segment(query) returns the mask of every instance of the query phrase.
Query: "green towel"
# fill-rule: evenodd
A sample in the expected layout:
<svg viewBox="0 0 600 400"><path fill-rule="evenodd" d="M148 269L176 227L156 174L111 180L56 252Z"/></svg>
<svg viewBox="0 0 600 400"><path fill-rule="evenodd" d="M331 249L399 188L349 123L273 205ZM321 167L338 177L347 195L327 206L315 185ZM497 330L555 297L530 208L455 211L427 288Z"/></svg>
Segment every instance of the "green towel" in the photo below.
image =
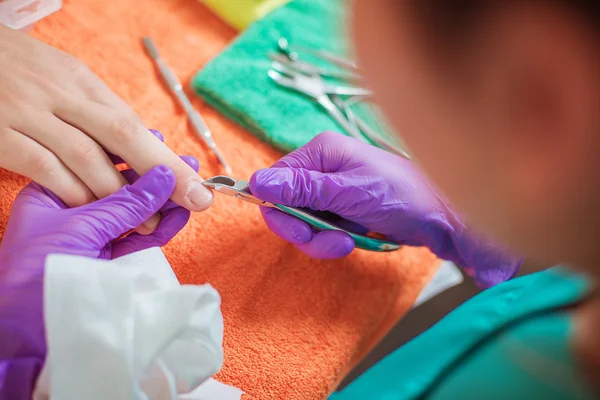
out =
<svg viewBox="0 0 600 400"><path fill-rule="evenodd" d="M205 101L264 141L282 151L289 152L303 145L319 133L328 130L343 131L320 106L301 94L282 88L270 79L267 74L271 63L267 56L268 51L276 51L278 38L285 37L291 44L332 51L341 54L346 54L344 15L344 0L294 0L252 25L224 51L195 76L192 82L194 90L203 97ZM366 118L373 128L382 130L371 115ZM325 66L331 66L306 57L302 59ZM366 116L359 111L358 115Z"/></svg>

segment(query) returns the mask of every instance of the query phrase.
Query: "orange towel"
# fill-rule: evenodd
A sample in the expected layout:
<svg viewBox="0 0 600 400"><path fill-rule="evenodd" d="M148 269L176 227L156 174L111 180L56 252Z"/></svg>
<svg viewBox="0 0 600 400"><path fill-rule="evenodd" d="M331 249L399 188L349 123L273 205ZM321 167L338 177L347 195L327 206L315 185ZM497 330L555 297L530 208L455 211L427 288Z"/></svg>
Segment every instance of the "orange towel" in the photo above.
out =
<svg viewBox="0 0 600 400"><path fill-rule="evenodd" d="M312 261L269 232L262 221L257 207L216 194L214 206L207 212L194 215L186 229L165 248L167 256L182 283L211 283L221 294L225 328L225 361L223 369L216 377L219 381L241 388L253 399L292 399L305 400L325 398L345 372L380 339L409 308L437 266L437 260L425 249L407 248L393 254L358 252L343 260L331 262ZM65 0L63 9L35 26L32 35L82 59L112 88L132 106L148 126L162 131L169 146L179 153L197 156L201 163L201 174L206 177L219 173L216 162L188 126L185 116L165 89L140 44L140 36L147 35L153 37L162 55L184 82L227 45L236 33L195 0L123 0L117 1ZM278 153L194 98L194 104L206 118L227 158L232 162L236 177L249 178L253 171L269 165L280 157ZM12 200L27 180L0 170L0 235L3 234Z"/></svg>

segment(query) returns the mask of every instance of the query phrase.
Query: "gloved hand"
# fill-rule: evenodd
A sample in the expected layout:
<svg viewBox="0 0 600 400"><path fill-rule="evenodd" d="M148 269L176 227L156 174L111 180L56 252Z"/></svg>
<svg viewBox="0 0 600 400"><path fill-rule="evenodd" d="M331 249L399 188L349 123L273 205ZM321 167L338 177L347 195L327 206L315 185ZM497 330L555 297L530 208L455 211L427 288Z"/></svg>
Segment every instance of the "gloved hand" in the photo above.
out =
<svg viewBox="0 0 600 400"><path fill-rule="evenodd" d="M304 146L284 157L270 168L258 171L250 179L250 190L256 197L269 202L321 211L329 211L345 219L338 224L362 232L372 231L385 235L391 241L410 246L426 246L440 258L452 261L461 266L483 287L491 286L512 277L523 261L515 258L468 231L460 219L437 194L427 179L413 163L377 148L340 134L328 132L320 135ZM314 233L306 223L271 208L261 208L262 214L269 228L282 238L296 245L301 251L315 258L330 259L346 256L354 249L354 242L350 236L341 231L326 231Z"/></svg>
<svg viewBox="0 0 600 400"><path fill-rule="evenodd" d="M111 259L151 247L164 245L186 225L190 212L169 200L176 186L176 178L172 170L164 166L153 167L141 179L133 170L123 171L123 177L132 184L123 187L113 194L94 203L70 209L54 194L34 183L25 187L16 198L3 241L0 246L0 399L18 400L31 398L33 388L44 361L46 354L43 307L43 287L45 258L50 254L59 253L106 259ZM162 220L152 234L146 236L135 233L121 237L158 212L162 213ZM188 156L184 161L194 169L198 171L198 161Z"/></svg>

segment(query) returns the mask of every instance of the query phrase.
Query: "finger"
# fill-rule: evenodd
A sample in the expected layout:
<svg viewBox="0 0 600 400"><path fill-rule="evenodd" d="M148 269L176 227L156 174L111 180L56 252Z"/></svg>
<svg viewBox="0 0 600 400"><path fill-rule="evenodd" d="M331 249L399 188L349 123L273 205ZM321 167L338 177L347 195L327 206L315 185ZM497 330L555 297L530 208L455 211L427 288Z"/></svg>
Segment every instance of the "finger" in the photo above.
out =
<svg viewBox="0 0 600 400"><path fill-rule="evenodd" d="M134 114L134 112L127 103L104 83L101 78L88 68L85 64L81 64L81 73L77 82L77 87L82 89L85 96L92 101L102 104L111 108L120 110L124 112Z"/></svg>
<svg viewBox="0 0 600 400"><path fill-rule="evenodd" d="M346 256L351 253L354 248L354 242L352 238L344 232L338 231L323 231L318 233L314 233L307 223L281 212L275 209L266 207L261 207L261 212L266 223L270 230L283 239L295 245L304 253L313 258L320 259L336 259Z"/></svg>
<svg viewBox="0 0 600 400"><path fill-rule="evenodd" d="M97 228L102 231L107 242L116 238L147 221L163 207L171 195L175 187L175 175L167 166L159 166L153 168L134 183L130 185L125 186L113 194L92 204L85 206L88 215L92 216L96 220L101 220L102 224Z"/></svg>
<svg viewBox="0 0 600 400"><path fill-rule="evenodd" d="M275 209L267 207L261 207L261 212L267 226L273 232L284 240L293 244L307 244L313 237L313 232L309 225L297 218L290 216Z"/></svg>
<svg viewBox="0 0 600 400"><path fill-rule="evenodd" d="M23 123L17 129L46 148L51 150L92 192L98 198L103 198L115 192L127 183L116 168L100 145L81 131L55 117L52 113L31 118L25 118Z"/></svg>
<svg viewBox="0 0 600 400"><path fill-rule="evenodd" d="M126 163L121 157L108 153L108 155L112 162L116 165L120 164L124 164ZM164 143L165 140L163 135L158 130L150 129L148 130L162 142Z"/></svg>
<svg viewBox="0 0 600 400"><path fill-rule="evenodd" d="M102 147L92 139L82 132L51 114L43 114L33 118L24 118L19 126L20 130L43 146L50 150L89 188L96 198L101 199L115 192L127 183L116 168ZM156 214L139 227L138 231L142 233L150 233L158 225L160 217Z"/></svg>
<svg viewBox="0 0 600 400"><path fill-rule="evenodd" d="M124 177L130 184L136 182L139 178L139 176L134 170L130 169L129 170L125 170L121 172ZM182 160L196 171L198 171L199 167L199 162L195 157L191 156L181 156ZM176 203L170 200L159 210L161 214L169 210L179 207ZM137 231L142 234L145 232L141 232Z"/></svg>
<svg viewBox="0 0 600 400"><path fill-rule="evenodd" d="M250 179L250 189L253 195L264 201L298 207L304 207L319 211L330 211L342 215L339 211L344 210L347 202L353 200L348 198L349 185L344 185L346 179L341 175L321 173L304 169L282 168L271 168L257 171Z"/></svg>
<svg viewBox="0 0 600 400"><path fill-rule="evenodd" d="M299 168L322 172L337 172L345 159L352 155L355 150L362 142L339 133L329 131L320 134L303 146L283 157L273 164L272 168Z"/></svg>
<svg viewBox="0 0 600 400"><path fill-rule="evenodd" d="M124 160L136 171L141 174L158 164L167 166L172 169L177 179L176 189L173 194L173 200L188 209L194 211L202 211L208 208L212 202L213 193L202 184L203 179L165 145L147 130L139 120L133 116L91 101L76 101L68 98L60 102L60 106L53 111L59 118L75 126L92 137L108 151L119 156Z"/></svg>
<svg viewBox="0 0 600 400"><path fill-rule="evenodd" d="M168 201L175 206L171 209L163 211L162 215L163 217L157 229L151 235L142 235L134 233L114 243L113 246L112 257L115 258L152 247L161 247L167 244L180 230L184 228L188 221L191 213L183 207L176 206L174 202Z"/></svg>
<svg viewBox="0 0 600 400"><path fill-rule="evenodd" d="M132 169L120 171L122 175L127 182L131 184L138 180L140 176ZM181 156L180 158L188 165L197 172L199 169L199 161L195 157L191 156Z"/></svg>
<svg viewBox="0 0 600 400"><path fill-rule="evenodd" d="M354 248L354 241L347 233L340 231L329 230L327 231L322 231L315 234L311 241L305 244L296 245L301 251L312 258L325 260L341 258L350 254Z"/></svg>
<svg viewBox="0 0 600 400"><path fill-rule="evenodd" d="M15 130L8 128L0 131L0 166L21 175L27 176L39 184L47 188L58 196L70 207L74 207L89 203L97 199L83 182L52 153L34 140Z"/></svg>

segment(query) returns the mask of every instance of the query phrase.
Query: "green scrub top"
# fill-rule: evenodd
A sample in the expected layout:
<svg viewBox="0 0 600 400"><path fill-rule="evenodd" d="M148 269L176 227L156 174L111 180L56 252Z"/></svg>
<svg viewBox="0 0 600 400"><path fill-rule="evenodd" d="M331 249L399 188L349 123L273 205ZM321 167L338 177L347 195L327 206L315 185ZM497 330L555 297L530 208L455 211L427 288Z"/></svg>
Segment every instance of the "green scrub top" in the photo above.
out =
<svg viewBox="0 0 600 400"><path fill-rule="evenodd" d="M330 400L358 399L379 400L432 399L438 400L501 399L594 399L578 376L570 345L573 326L572 315L568 308L581 300L589 289L589 284L584 278L557 267L509 281L487 290L462 305L430 329L385 358L341 391L330 396Z"/></svg>

